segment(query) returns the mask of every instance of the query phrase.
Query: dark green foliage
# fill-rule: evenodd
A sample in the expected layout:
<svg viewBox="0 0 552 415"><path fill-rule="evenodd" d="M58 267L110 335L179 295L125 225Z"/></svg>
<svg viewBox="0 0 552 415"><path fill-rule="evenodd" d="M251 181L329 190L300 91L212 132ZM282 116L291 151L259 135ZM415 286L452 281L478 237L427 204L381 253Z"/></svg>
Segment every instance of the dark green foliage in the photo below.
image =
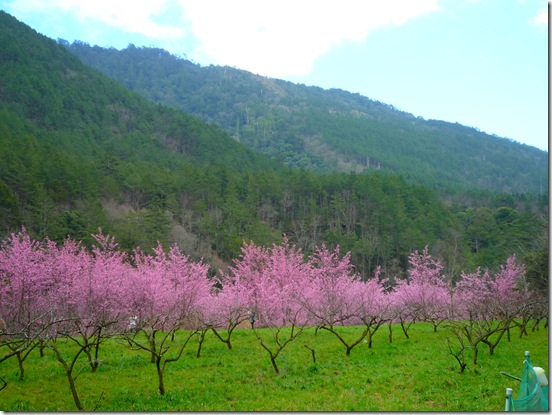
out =
<svg viewBox="0 0 552 415"><path fill-rule="evenodd" d="M540 192L547 188L547 152L502 138L485 134L474 128L435 120L425 120L368 98L337 89L326 90L258 76L235 68L214 66L202 67L182 58L178 58L161 49L129 47L120 51L77 42L66 46L85 62L153 101L168 105L217 124L242 143L290 166L326 173L330 171L355 172L382 170L401 174L410 182L426 185L439 190L463 190L476 187L501 192Z"/></svg>
<svg viewBox="0 0 552 415"><path fill-rule="evenodd" d="M0 175L3 198L1 207L7 212L2 219L3 231L8 232L24 223L32 233L57 239L70 235L80 238L94 230L89 225L108 227L100 200L113 198L122 203L130 203L136 212L146 208L155 210L176 209L176 181L180 171L189 165L206 166L213 164L227 165L235 172L273 167L267 160L232 140L223 131L177 111L151 103L81 63L77 58L55 42L40 35L1 12L0 43L3 47L0 62ZM157 231L162 232L168 228L166 224ZM157 234L148 232L152 239Z"/></svg>
<svg viewBox="0 0 552 415"><path fill-rule="evenodd" d="M23 217L21 211L17 195L4 181L0 180L0 216L2 219L2 223L4 226L1 233L18 228L23 221Z"/></svg>

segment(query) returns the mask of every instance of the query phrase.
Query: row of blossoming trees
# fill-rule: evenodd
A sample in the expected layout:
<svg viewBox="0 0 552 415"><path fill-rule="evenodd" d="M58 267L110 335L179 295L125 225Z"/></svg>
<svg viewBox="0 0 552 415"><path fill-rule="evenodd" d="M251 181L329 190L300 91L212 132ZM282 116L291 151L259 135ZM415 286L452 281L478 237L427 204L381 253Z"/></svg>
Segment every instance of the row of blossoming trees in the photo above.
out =
<svg viewBox="0 0 552 415"><path fill-rule="evenodd" d="M450 350L463 371L465 366L464 351L468 346L474 350L474 365L479 345L486 344L492 354L500 339L516 324L523 336L530 320L537 321L547 315L546 300L530 290L524 279L524 269L512 256L496 275L480 270L463 276L454 286L444 273L442 265L428 254L428 250L411 253L409 277L390 288L377 272L373 278L363 282L355 273L348 254L341 256L338 248L331 252L323 245L307 258L285 239L283 243L269 248L245 243L241 254L225 272L208 279L208 266L201 261L193 262L175 247L165 250L160 245L150 254L137 249L131 254L120 252L112 237L100 233L94 236L96 243L90 251L68 238L61 246L48 240L41 242L34 240L23 230L3 242L0 253L0 362L13 357L19 361L20 377L24 377L24 361L33 349L51 349L65 370L77 408L82 409L75 384L80 356L85 355L92 371L96 370L100 361L100 345L108 338L116 336L129 347L150 354L157 371L159 393L165 393L163 377L166 365L179 359L194 335L199 339L198 357L206 331L211 330L230 350L232 332L241 323L248 320L262 348L267 352L274 370L278 373L277 357L283 349L308 327L329 331L343 344L346 354L363 341L371 348L374 334L383 325L389 326L389 341L392 341L391 323L398 323L407 337L409 327L416 321L431 322L436 329L445 324L451 332ZM347 336L339 327L353 324L361 329ZM72 355L64 355L69 349L60 345L73 342Z"/></svg>

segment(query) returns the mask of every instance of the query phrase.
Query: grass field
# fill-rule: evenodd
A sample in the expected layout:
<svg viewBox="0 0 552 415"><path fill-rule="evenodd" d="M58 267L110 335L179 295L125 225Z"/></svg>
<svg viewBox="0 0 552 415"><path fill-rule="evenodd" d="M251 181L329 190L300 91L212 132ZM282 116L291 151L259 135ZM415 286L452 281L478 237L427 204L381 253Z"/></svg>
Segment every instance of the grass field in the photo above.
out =
<svg viewBox="0 0 552 415"><path fill-rule="evenodd" d="M267 352L261 348L251 330L244 329L235 332L232 337L233 349L229 349L209 332L206 336L200 359L196 357L198 341L192 341L179 361L168 365L165 376L166 395L162 396L157 392L156 370L147 353L129 350L113 339L105 343L100 353L103 362L96 373L89 372L84 359L77 367L82 368L76 383L85 410L110 411L410 411L501 411L504 407L505 387L512 387L516 397L519 382L501 375L500 370L521 377L525 349L529 350L534 365L544 367L548 375L548 330L543 328L519 339L519 330L513 329L510 344L505 337L491 357L486 346L481 346L477 367L472 364L468 353L468 367L464 373L458 373L458 364L448 352L445 328L434 333L431 325L418 323L409 330L410 339L406 339L398 326L393 329L393 342L389 343L387 325L376 332L372 349L362 343L353 349L350 356L345 356L345 349L331 333L309 329L285 348L277 360L281 371L279 375L274 374ZM20 382L17 361L11 358L0 365L0 376L9 383L0 393L0 411L74 411L75 407L63 369L51 351L45 349L45 356L41 358L35 349L25 363L25 380ZM346 327L343 332L351 334L360 328ZM315 350L316 362L314 364L311 352L305 345Z"/></svg>

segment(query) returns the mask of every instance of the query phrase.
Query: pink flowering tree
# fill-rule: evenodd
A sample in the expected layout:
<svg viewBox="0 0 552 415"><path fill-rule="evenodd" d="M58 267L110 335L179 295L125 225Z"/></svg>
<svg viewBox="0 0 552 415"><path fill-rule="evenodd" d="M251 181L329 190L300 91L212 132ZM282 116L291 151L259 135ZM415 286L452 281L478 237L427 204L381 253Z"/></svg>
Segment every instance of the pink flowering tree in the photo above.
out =
<svg viewBox="0 0 552 415"><path fill-rule="evenodd" d="M167 364L179 360L190 339L202 328L205 311L205 302L210 300L211 283L207 277L208 265L201 262L194 262L180 252L176 244L168 252L164 252L162 246L158 244L152 256L136 249L133 258L135 269L121 286L119 294L119 306L129 318L130 328L124 335L132 348L149 352L157 368L158 382L158 389L161 395L165 394L164 374Z"/></svg>
<svg viewBox="0 0 552 415"><path fill-rule="evenodd" d="M367 338L368 347L372 347L372 339L379 327L391 318L389 303L385 293L383 282L379 278L379 268L377 269L375 277L365 282L361 280L359 275L355 274L353 266L350 261L350 252L341 257L338 246L332 253L322 244L310 258L309 263L312 269L310 283L306 284L302 291L302 298L314 324L320 329L330 332L345 346L346 356L350 355L351 350ZM360 326L360 333L354 336L347 337L339 327L347 325L353 325Z"/></svg>
<svg viewBox="0 0 552 415"><path fill-rule="evenodd" d="M388 333L389 343L392 343L393 339L393 326L397 321L400 322L402 330L406 338L409 338L408 333L409 326L414 323L411 321L405 321L405 314L401 296L403 294L394 290L396 289L386 289L387 310L387 314L389 317L388 321L387 319L389 335Z"/></svg>
<svg viewBox="0 0 552 415"><path fill-rule="evenodd" d="M404 334L408 339L408 328L414 321L424 321L432 323L435 330L447 319L451 308L451 292L450 285L444 276L442 263L433 259L428 253L427 245L421 254L416 251L411 254L409 258L410 267L407 279L398 281L395 291L395 304L403 307L398 315Z"/></svg>
<svg viewBox="0 0 552 415"><path fill-rule="evenodd" d="M350 259L350 252L340 259L338 246L332 253L323 245L314 252L309 261L312 269L310 283L303 285L301 298L303 303L309 312L314 325L333 334L345 346L346 355L350 355L351 350L363 340L368 333L368 327L364 327L360 334L352 339L345 336L339 326L351 325L361 312L363 305L360 298L357 283L359 277L354 272Z"/></svg>
<svg viewBox="0 0 552 415"><path fill-rule="evenodd" d="M212 296L206 308L206 315L204 319L206 327L211 330L218 339L227 345L228 349L232 350L231 337L234 329L241 323L249 319L250 315L250 300L248 288L244 285L240 284L239 278L231 278L224 274L220 281L222 288L218 290L213 290Z"/></svg>
<svg viewBox="0 0 552 415"><path fill-rule="evenodd" d="M526 307L530 306L532 302L524 276L525 271L523 264L517 264L513 254L496 274L492 275L487 269L484 273L478 268L476 272L469 274L462 274L462 279L458 282L455 291L457 319L450 322L450 328L460 343L469 345L473 351L473 364L477 364L478 348L481 343L488 345L491 356L502 338L511 326L514 319L520 315Z"/></svg>
<svg viewBox="0 0 552 415"><path fill-rule="evenodd" d="M32 240L24 231L4 242L0 255L2 281L0 294L2 302L1 312L6 328L5 333L8 347L18 346L14 350L20 361L20 373L23 377L23 360L38 342L52 350L64 368L77 409L83 409L75 385L75 381L79 372L76 366L82 353L90 355L93 345L99 347L100 339L98 329L112 324L112 317L106 316L114 310L109 302L110 288L105 288L105 293L99 293L98 289L103 286L99 279L92 280L99 274L92 271L93 259L77 242L67 239L62 246L48 240L42 243ZM63 348L66 352L71 351L70 356L63 356L58 345L60 340L71 341L77 345L76 349Z"/></svg>
<svg viewBox="0 0 552 415"><path fill-rule="evenodd" d="M52 285L51 276L47 270L45 245L31 239L24 228L20 233L11 235L7 240L3 241L0 252L0 363L14 356L18 359L20 379L23 380L25 371L23 363L28 355L45 337L47 332L59 317L53 314L53 304L50 300L49 294Z"/></svg>
<svg viewBox="0 0 552 415"><path fill-rule="evenodd" d="M523 321L525 317L532 315L535 307L540 300L530 288L528 282L525 277L525 265L517 262L514 254L508 258L505 264L500 266L500 270L495 275L494 281L496 296L501 299L496 303L497 309L497 314L505 323L508 340L510 342L510 329L514 326L520 327L522 333L524 333L526 322ZM489 346L491 355L498 342L494 343L486 339L482 342ZM521 318L521 323L518 323L517 318Z"/></svg>
<svg viewBox="0 0 552 415"><path fill-rule="evenodd" d="M201 315L198 315L198 321L203 322L197 333L198 337L198 347L196 355L199 359L201 351L205 338L206 334L209 330L223 343L231 350L232 346L231 338L234 331L239 324L247 320L250 315L249 308L248 293L245 287L240 286L239 282L230 281L223 275L217 279L212 288L210 295L206 300L202 302Z"/></svg>
<svg viewBox="0 0 552 415"><path fill-rule="evenodd" d="M292 245L284 238L283 244L279 246L275 245L271 248L260 247L245 243L242 249L242 254L229 268L228 279L240 285L241 289L246 291L249 302L247 309L251 319L253 329L261 347L268 353L274 370L279 374L279 370L276 359L285 347L302 333L309 322L308 313L298 295L309 280L310 268L305 262L301 250Z"/></svg>
<svg viewBox="0 0 552 415"><path fill-rule="evenodd" d="M96 239L96 244L90 253L81 247L80 243L67 239L62 247L57 248L55 244L51 242L49 251L52 264L51 268L56 284L56 300L62 313L70 318L66 324L57 326L58 334L65 338L70 338L84 350L93 373L100 363L99 354L100 345L108 338L119 333L121 322L124 318L118 304L118 289L125 280L131 268L126 261L126 255L118 250L118 245L111 236L102 234L100 228L100 233L92 236Z"/></svg>
<svg viewBox="0 0 552 415"><path fill-rule="evenodd" d="M378 267L374 277L366 281L355 280L352 285L354 295L359 304L355 320L358 319L367 333L367 338L368 348L372 347L374 335L383 324L389 321L393 318L393 311L392 304L389 299L384 287L385 281L380 280L380 270Z"/></svg>
<svg viewBox="0 0 552 415"><path fill-rule="evenodd" d="M93 373L100 364L99 352L101 344L108 338L118 334L123 316L118 306L118 289L125 280L131 266L125 262L125 255L118 251L118 247L112 237L103 235L100 230L99 234L94 236L97 243L91 253L84 249L79 243L68 238L61 247L51 241L47 241L48 269L52 282L50 296L56 315L65 317L61 321L52 326L48 338L47 347L53 351L64 370L76 405L79 410L83 409L76 387L76 381L79 374L85 366L79 368L80 356L84 353L87 357L87 364ZM70 340L76 347L71 348L59 347Z"/></svg>

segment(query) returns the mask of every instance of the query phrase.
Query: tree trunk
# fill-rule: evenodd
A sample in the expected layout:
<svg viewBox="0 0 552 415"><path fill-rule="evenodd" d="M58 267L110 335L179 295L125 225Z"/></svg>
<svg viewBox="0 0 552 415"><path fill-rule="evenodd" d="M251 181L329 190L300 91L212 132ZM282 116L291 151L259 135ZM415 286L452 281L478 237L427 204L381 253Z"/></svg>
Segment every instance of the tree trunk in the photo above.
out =
<svg viewBox="0 0 552 415"><path fill-rule="evenodd" d="M392 323L390 322L388 326L389 328L389 342L391 345L392 341Z"/></svg>
<svg viewBox="0 0 552 415"><path fill-rule="evenodd" d="M94 359L91 363L91 368L92 373L96 372L99 366L99 351L101 340L101 336L102 328L100 327L96 336L95 340L93 344L94 350Z"/></svg>
<svg viewBox="0 0 552 415"><path fill-rule="evenodd" d="M93 372L94 371L93 366L93 360L91 352L89 347L87 347L84 351L85 355L86 354L89 366L91 367L91 371Z"/></svg>
<svg viewBox="0 0 552 415"><path fill-rule="evenodd" d="M80 401L80 399L77 392L75 383L74 379L72 375L72 371L70 370L66 370L66 373L71 391L74 401L76 406L79 411L83 411L84 409Z"/></svg>
<svg viewBox="0 0 552 415"><path fill-rule="evenodd" d="M408 330L408 328L405 328L404 322L402 320L401 323L401 327L406 338L409 339L409 336L407 332Z"/></svg>
<svg viewBox="0 0 552 415"><path fill-rule="evenodd" d="M91 371L92 373L96 372L99 366L99 352L100 342L99 337L94 345L95 352L94 350L94 359L91 363Z"/></svg>
<svg viewBox="0 0 552 415"><path fill-rule="evenodd" d="M4 389L8 384L7 383L4 379L0 377L0 391Z"/></svg>
<svg viewBox="0 0 552 415"><path fill-rule="evenodd" d="M24 374L25 372L23 363L24 359L20 350L17 354L17 358L19 367L19 381L23 381L24 379Z"/></svg>
<svg viewBox="0 0 552 415"><path fill-rule="evenodd" d="M206 330L202 330L199 334L199 343L196 357L199 358L200 356L202 346L206 332Z"/></svg>
<svg viewBox="0 0 552 415"><path fill-rule="evenodd" d="M474 345L473 348L474 353L473 360L473 364L476 365L477 365L478 351L478 349L476 345Z"/></svg>
<svg viewBox="0 0 552 415"><path fill-rule="evenodd" d="M304 347L311 351L312 356L313 360L313 363L317 363L316 362L315 350L306 345L304 345Z"/></svg>
<svg viewBox="0 0 552 415"><path fill-rule="evenodd" d="M494 355L494 350L499 343L505 332L507 332L509 337L510 331L509 326L509 322L507 328L506 328L499 332L498 336L495 341L494 343L493 343L487 340L483 342L488 345L490 350L490 355Z"/></svg>
<svg viewBox="0 0 552 415"><path fill-rule="evenodd" d="M231 340L230 340L233 329L234 328L229 328L227 331L227 337L228 338L224 339L222 337L214 327L211 327L211 330L220 341L226 344L228 349L231 350L232 350Z"/></svg>
<svg viewBox="0 0 552 415"><path fill-rule="evenodd" d="M76 406L79 411L83 411L84 409L79 398L75 383L75 379L72 374L73 373L74 365L79 357L80 353L84 351L82 347L74 357L70 366L61 355L58 349L54 346L55 347L51 347L55 354L58 360L62 365L65 371L69 384L72 395Z"/></svg>
<svg viewBox="0 0 552 415"><path fill-rule="evenodd" d="M37 343L33 343L28 347L25 352L19 350L16 354L18 362L20 373L19 380L22 381L24 380L25 371L24 366L24 362L31 352L37 345Z"/></svg>
<svg viewBox="0 0 552 415"><path fill-rule="evenodd" d="M527 336L528 334L527 329L528 323L529 325L529 320L527 319L522 322L520 329L520 336L518 337L522 338L524 334L525 335ZM510 341L509 338L508 341Z"/></svg>
<svg viewBox="0 0 552 415"><path fill-rule="evenodd" d="M280 373L280 372L275 360L276 360L276 357L272 357L271 355L271 362L274 369L277 375L278 374Z"/></svg>
<svg viewBox="0 0 552 415"><path fill-rule="evenodd" d="M156 347L156 343L155 339L156 335L156 331L154 330L148 337L148 341L150 348L151 354L150 363L156 363L156 352L155 354ZM174 335L174 331L172 334Z"/></svg>
<svg viewBox="0 0 552 415"><path fill-rule="evenodd" d="M159 355L156 359L156 365L159 383L158 389L161 396L163 396L165 393L164 381L163 376L163 369L161 365L161 358Z"/></svg>

